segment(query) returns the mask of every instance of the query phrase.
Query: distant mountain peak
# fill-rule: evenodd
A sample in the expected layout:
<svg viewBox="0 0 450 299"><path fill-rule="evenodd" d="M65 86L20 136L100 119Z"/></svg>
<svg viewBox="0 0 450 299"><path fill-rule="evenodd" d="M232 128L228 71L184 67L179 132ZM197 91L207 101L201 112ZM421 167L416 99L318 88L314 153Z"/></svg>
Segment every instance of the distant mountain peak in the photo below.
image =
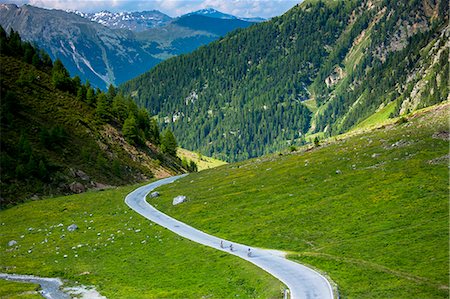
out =
<svg viewBox="0 0 450 299"><path fill-rule="evenodd" d="M238 19L237 17L232 15L221 12L213 8L207 8L199 10L183 15L183 16L200 15L201 15L213 18L226 19Z"/></svg>
<svg viewBox="0 0 450 299"><path fill-rule="evenodd" d="M252 23L266 21L266 19L259 17L238 17L230 14L224 13L213 8L207 8L199 10L180 16L183 17L195 15L199 15L212 18L222 19L237 20L237 19L249 22L254 22Z"/></svg>
<svg viewBox="0 0 450 299"><path fill-rule="evenodd" d="M133 31L143 31L152 28L161 27L169 23L172 19L171 17L157 10L140 11L132 12L111 12L107 10L103 10L93 13L86 13L78 11L67 10L67 12L74 13L80 16L88 19L92 21L114 29L127 29Z"/></svg>

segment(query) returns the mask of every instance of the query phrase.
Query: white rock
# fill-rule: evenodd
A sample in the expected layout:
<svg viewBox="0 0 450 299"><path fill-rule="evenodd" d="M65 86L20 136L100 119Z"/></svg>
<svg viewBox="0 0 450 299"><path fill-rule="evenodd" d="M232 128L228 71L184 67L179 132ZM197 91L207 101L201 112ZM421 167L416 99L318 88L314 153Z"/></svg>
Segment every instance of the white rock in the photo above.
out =
<svg viewBox="0 0 450 299"><path fill-rule="evenodd" d="M154 193L153 191L150 195L151 198L155 198L160 196L160 193L156 191Z"/></svg>
<svg viewBox="0 0 450 299"><path fill-rule="evenodd" d="M186 196L181 195L176 197L173 200L173 205L177 205L186 201Z"/></svg>
<svg viewBox="0 0 450 299"><path fill-rule="evenodd" d="M13 240L12 240L8 242L8 246L11 247L16 245L17 243L17 241Z"/></svg>
<svg viewBox="0 0 450 299"><path fill-rule="evenodd" d="M67 230L70 232L72 232L78 229L78 226L75 224L71 224L71 225L67 227Z"/></svg>

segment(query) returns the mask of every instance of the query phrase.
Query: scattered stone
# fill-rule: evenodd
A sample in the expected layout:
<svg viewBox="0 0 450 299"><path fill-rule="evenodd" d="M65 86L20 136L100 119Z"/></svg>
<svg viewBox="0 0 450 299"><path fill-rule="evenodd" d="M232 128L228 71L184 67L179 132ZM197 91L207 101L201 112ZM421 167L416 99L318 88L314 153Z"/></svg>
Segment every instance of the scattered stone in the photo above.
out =
<svg viewBox="0 0 450 299"><path fill-rule="evenodd" d="M336 170L336 174L341 174L342 173L341 170L337 169L339 170Z"/></svg>
<svg viewBox="0 0 450 299"><path fill-rule="evenodd" d="M28 231L32 231L33 229L31 226L29 229L28 227Z"/></svg>
<svg viewBox="0 0 450 299"><path fill-rule="evenodd" d="M78 194L81 193L85 192L86 190L85 186L78 182L74 182L69 185L69 189L73 192Z"/></svg>
<svg viewBox="0 0 450 299"><path fill-rule="evenodd" d="M450 157L450 155L445 155L440 157L439 157L428 161L428 163L432 165L441 164L448 164Z"/></svg>
<svg viewBox="0 0 450 299"><path fill-rule="evenodd" d="M391 148L398 147L402 147L410 145L412 143L409 141L404 140L400 140L396 142L391 145Z"/></svg>
<svg viewBox="0 0 450 299"><path fill-rule="evenodd" d="M450 133L447 131L439 131L441 132L437 132L432 135L432 137L436 139L440 139L448 141L450 141Z"/></svg>
<svg viewBox="0 0 450 299"><path fill-rule="evenodd" d="M78 229L78 226L75 224L71 224L71 225L67 227L67 230L70 232L72 232Z"/></svg>
<svg viewBox="0 0 450 299"><path fill-rule="evenodd" d="M381 155L379 153L375 153L370 156L373 158L375 158Z"/></svg>
<svg viewBox="0 0 450 299"><path fill-rule="evenodd" d="M59 227L65 226L61 223L60 223L56 226Z"/></svg>
<svg viewBox="0 0 450 299"><path fill-rule="evenodd" d="M176 197L173 200L173 205L177 205L182 203L186 201L186 196L180 195Z"/></svg>
<svg viewBox="0 0 450 299"><path fill-rule="evenodd" d="M156 191L154 193L153 191L150 195L151 198L155 198L160 196L160 193Z"/></svg>
<svg viewBox="0 0 450 299"><path fill-rule="evenodd" d="M16 240L12 240L8 242L8 246L11 247L17 245L17 241Z"/></svg>

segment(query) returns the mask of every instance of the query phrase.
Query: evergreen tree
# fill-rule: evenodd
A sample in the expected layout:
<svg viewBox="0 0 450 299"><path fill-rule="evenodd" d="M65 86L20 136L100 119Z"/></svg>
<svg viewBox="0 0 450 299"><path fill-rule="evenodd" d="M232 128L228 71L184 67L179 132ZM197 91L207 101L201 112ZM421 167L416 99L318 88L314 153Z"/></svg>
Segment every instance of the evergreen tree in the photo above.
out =
<svg viewBox="0 0 450 299"><path fill-rule="evenodd" d="M87 90L86 95L86 100L89 105L94 106L96 103L96 95L94 89L90 87L86 86Z"/></svg>
<svg viewBox="0 0 450 299"><path fill-rule="evenodd" d="M163 153L166 153L170 155L175 157L177 153L177 149L178 145L174 135L173 134L171 130L167 129L163 132L161 139L161 149Z"/></svg>
<svg viewBox="0 0 450 299"><path fill-rule="evenodd" d="M128 117L125 121L123 125L122 130L123 135L128 142L135 145L138 138L138 129L136 120L133 114L131 112Z"/></svg>
<svg viewBox="0 0 450 299"><path fill-rule="evenodd" d="M62 63L61 60L57 59L54 63L53 65L52 72L52 82L55 87L59 89L64 91L68 91L72 93L75 93L70 75Z"/></svg>
<svg viewBox="0 0 450 299"><path fill-rule="evenodd" d="M112 102L112 114L118 119L120 123L124 122L128 115L128 107L126 102L124 98L121 94L117 94L114 98Z"/></svg>
<svg viewBox="0 0 450 299"><path fill-rule="evenodd" d="M112 103L112 102L114 98L117 94L117 91L115 87L111 84L110 83L107 93L107 97L109 102Z"/></svg>
<svg viewBox="0 0 450 299"><path fill-rule="evenodd" d="M107 97L104 93L100 93L97 98L96 115L97 120L101 123L103 124L109 121L111 117L110 108L110 106L108 102Z"/></svg>

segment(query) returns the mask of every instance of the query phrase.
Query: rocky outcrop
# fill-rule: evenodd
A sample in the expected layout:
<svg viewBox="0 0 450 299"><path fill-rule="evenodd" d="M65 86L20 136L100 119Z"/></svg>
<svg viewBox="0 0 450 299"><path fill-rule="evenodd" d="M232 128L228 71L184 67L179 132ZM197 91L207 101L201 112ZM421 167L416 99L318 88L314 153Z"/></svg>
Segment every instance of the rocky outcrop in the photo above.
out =
<svg viewBox="0 0 450 299"><path fill-rule="evenodd" d="M82 193L86 191L86 187L82 184L78 182L74 182L69 185L70 192L71 190L74 193L78 193L76 194Z"/></svg>
<svg viewBox="0 0 450 299"><path fill-rule="evenodd" d="M345 74L345 73L341 67L339 66L337 66L329 76L325 79L325 85L326 83L327 87L330 87L336 84L342 79L344 78Z"/></svg>

